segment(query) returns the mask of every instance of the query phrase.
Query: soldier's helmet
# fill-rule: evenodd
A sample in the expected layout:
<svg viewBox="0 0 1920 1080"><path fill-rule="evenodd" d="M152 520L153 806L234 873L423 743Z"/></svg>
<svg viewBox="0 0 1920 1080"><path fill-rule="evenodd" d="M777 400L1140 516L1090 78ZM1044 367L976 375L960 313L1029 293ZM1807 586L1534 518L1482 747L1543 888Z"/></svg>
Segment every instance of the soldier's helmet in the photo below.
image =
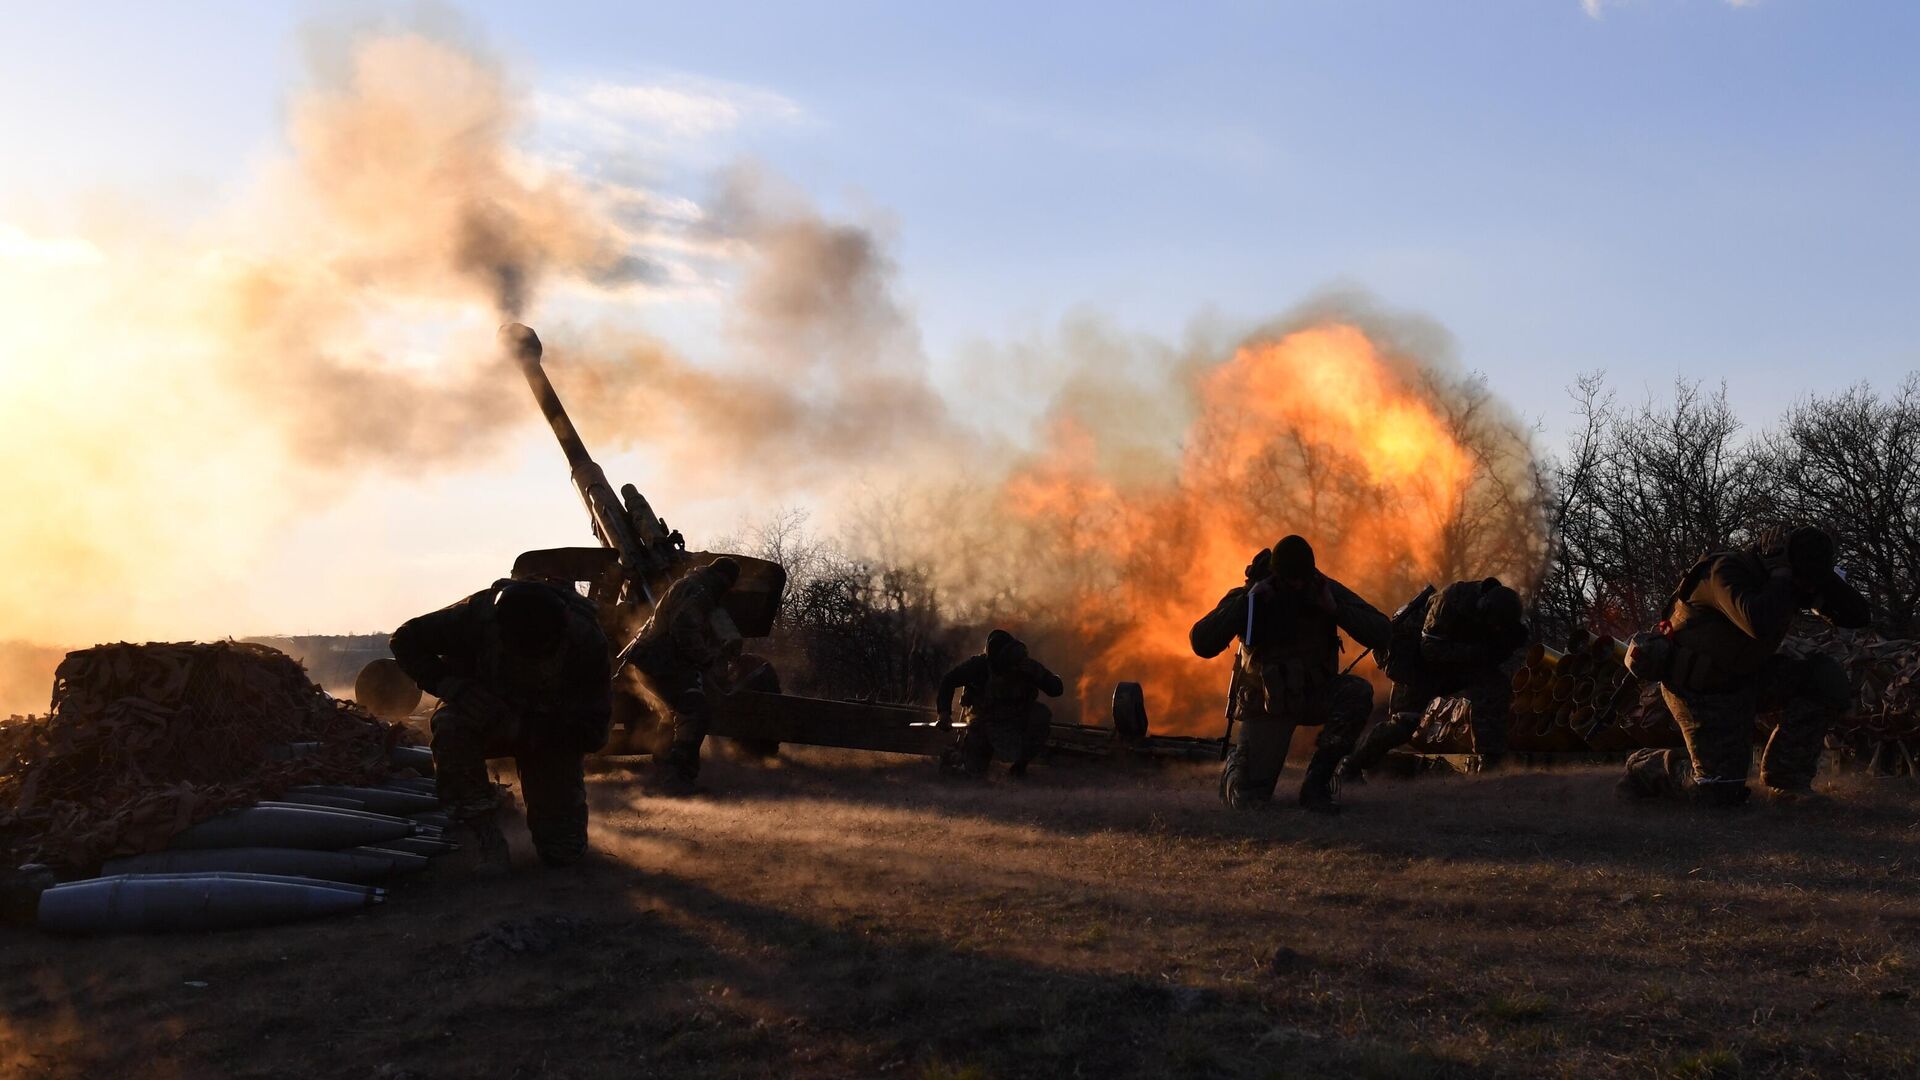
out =
<svg viewBox="0 0 1920 1080"><path fill-rule="evenodd" d="M1284 581L1304 580L1312 577L1316 569L1314 552L1309 542L1299 535L1289 535L1272 546L1270 560L1272 577Z"/></svg>
<svg viewBox="0 0 1920 1080"><path fill-rule="evenodd" d="M1010 636L989 657L990 664L996 669L1003 672L1011 672L1016 670L1029 658L1029 650L1023 642Z"/></svg>
<svg viewBox="0 0 1920 1080"><path fill-rule="evenodd" d="M1812 526L1804 526L1794 529L1787 537L1786 552L1789 564L1796 576L1811 580L1830 574L1836 564L1836 548L1832 537L1822 529Z"/></svg>
<svg viewBox="0 0 1920 1080"><path fill-rule="evenodd" d="M511 582L497 591L494 601L494 616L503 644L510 650L523 656L543 656L551 654L565 639L567 613L565 600L551 587L531 582Z"/></svg>
<svg viewBox="0 0 1920 1080"><path fill-rule="evenodd" d="M1495 578L1489 578L1483 583L1485 587L1476 605L1489 626L1510 626L1521 623L1524 618L1524 606L1517 592L1501 583Z"/></svg>
<svg viewBox="0 0 1920 1080"><path fill-rule="evenodd" d="M721 556L709 564L709 569L723 589L731 589L739 580L741 569L738 561L728 556Z"/></svg>
<svg viewBox="0 0 1920 1080"><path fill-rule="evenodd" d="M984 652L991 658L1005 643L1016 640L1012 634L1004 629L996 628L987 635Z"/></svg>

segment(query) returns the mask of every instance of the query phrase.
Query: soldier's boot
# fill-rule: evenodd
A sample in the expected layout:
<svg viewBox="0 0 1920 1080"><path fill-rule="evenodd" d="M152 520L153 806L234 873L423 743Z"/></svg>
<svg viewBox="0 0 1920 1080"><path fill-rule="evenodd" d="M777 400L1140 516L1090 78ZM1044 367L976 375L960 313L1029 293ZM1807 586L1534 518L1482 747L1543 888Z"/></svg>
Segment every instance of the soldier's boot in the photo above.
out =
<svg viewBox="0 0 1920 1080"><path fill-rule="evenodd" d="M492 877L503 875L510 869L510 853L506 838L499 822L497 812L490 812L463 819L462 824L473 834L476 844L476 858L474 870L477 875Z"/></svg>
<svg viewBox="0 0 1920 1080"><path fill-rule="evenodd" d="M1819 806L1828 804L1831 800L1824 794L1817 791L1810 785L1790 788L1766 786L1761 790L1768 802L1778 805L1796 805Z"/></svg>
<svg viewBox="0 0 1920 1080"><path fill-rule="evenodd" d="M700 767L699 749L680 742L669 746L666 751L656 756L654 768L654 782L657 789L667 795L689 795L697 791L697 779Z"/></svg>
<svg viewBox="0 0 1920 1080"><path fill-rule="evenodd" d="M1353 751L1340 766L1339 775L1343 783L1365 783L1365 771L1377 768L1391 750L1410 741L1418 720L1410 724L1397 717L1389 716L1367 731Z"/></svg>
<svg viewBox="0 0 1920 1080"><path fill-rule="evenodd" d="M1028 762L1025 760L1017 760L1010 765L1009 772L1010 776L1016 778L1024 778L1027 774L1027 766Z"/></svg>
<svg viewBox="0 0 1920 1080"><path fill-rule="evenodd" d="M1617 799L1630 802L1663 797L1690 797L1692 765L1686 760L1684 752L1667 749L1643 748L1630 754L1626 761L1624 771L1615 788Z"/></svg>
<svg viewBox="0 0 1920 1080"><path fill-rule="evenodd" d="M1694 801L1700 805L1713 808L1731 808L1746 805L1752 792L1744 781L1696 781L1693 790Z"/></svg>
<svg viewBox="0 0 1920 1080"><path fill-rule="evenodd" d="M1337 772L1341 754L1336 751L1323 749L1317 751L1308 764L1299 797L1300 805L1311 812L1326 814L1338 814L1342 810L1336 795Z"/></svg>

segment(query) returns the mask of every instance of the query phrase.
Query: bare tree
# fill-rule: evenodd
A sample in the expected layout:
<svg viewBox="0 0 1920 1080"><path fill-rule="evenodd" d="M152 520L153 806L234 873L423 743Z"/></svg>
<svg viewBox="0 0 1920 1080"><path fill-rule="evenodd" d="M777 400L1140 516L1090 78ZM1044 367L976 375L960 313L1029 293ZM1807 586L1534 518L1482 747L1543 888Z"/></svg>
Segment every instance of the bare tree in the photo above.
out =
<svg viewBox="0 0 1920 1080"><path fill-rule="evenodd" d="M1789 409L1779 430L1766 439L1768 490L1776 518L1785 523L1817 523L1831 530L1851 580L1873 604L1878 628L1892 637L1911 638L1920 622L1920 376L1910 376L1890 398L1883 399L1864 384L1828 398L1813 397Z"/></svg>
<svg viewBox="0 0 1920 1080"><path fill-rule="evenodd" d="M1567 463L1557 469L1554 502L1556 559L1545 590L1551 619L1620 635L1656 620L1673 586L1698 557L1743 541L1757 524L1772 517L1765 487L1767 454L1740 437L1741 425L1726 401L1724 387L1708 395L1695 383L1677 382L1671 406L1649 402L1626 414L1615 409L1596 380L1581 380L1574 389L1586 420Z"/></svg>

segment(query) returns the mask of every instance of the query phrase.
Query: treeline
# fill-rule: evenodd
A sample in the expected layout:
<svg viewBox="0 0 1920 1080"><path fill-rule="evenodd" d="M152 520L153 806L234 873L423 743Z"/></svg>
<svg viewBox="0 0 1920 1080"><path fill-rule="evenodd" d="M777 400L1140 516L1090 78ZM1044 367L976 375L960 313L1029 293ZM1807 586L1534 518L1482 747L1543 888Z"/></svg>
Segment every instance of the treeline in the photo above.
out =
<svg viewBox="0 0 1920 1080"><path fill-rule="evenodd" d="M781 563L789 577L784 603L769 640L750 642L749 647L772 660L786 690L811 696L896 703L929 701L946 670L968 651L965 628L952 624L929 574L923 569L874 565L853 557L839 545L810 530L806 512L789 509L714 545L715 550L732 550Z"/></svg>
<svg viewBox="0 0 1920 1080"><path fill-rule="evenodd" d="M1814 395L1791 407L1770 427L1749 431L1733 412L1722 389L1681 382L1670 400L1623 407L1599 376L1588 376L1572 387L1580 421L1562 456L1543 463L1550 533L1549 561L1534 599L1537 631L1550 641L1579 626L1621 634L1655 622L1673 585L1699 555L1747 542L1769 526L1814 523L1832 532L1847 577L1873 604L1876 630L1891 637L1914 638L1920 613L1920 377L1912 376L1887 395L1863 385L1827 396Z"/></svg>
<svg viewBox="0 0 1920 1080"><path fill-rule="evenodd" d="M1623 636L1655 622L1674 584L1699 555L1747 543L1768 527L1811 522L1833 532L1847 578L1872 601L1876 630L1890 637L1920 637L1920 375L1884 394L1864 385L1798 402L1766 428L1749 428L1734 414L1724 390L1680 381L1669 398L1625 405L1596 374L1573 385L1577 421L1561 453L1538 458L1530 482L1478 491L1449 525L1446 566L1427 569L1442 578L1475 575L1491 552L1509 566L1537 550L1534 580L1513 582L1530 590L1536 638L1561 641L1576 627ZM948 664L977 649L982 613L951 603L925 568L873 565L810 530L804 512L786 511L719 546L779 561L791 574L786 605L767 648L791 690L828 697L925 702ZM1515 535L1517 524L1537 513L1545 528L1545 545ZM1405 596L1374 596L1389 609ZM1048 655L1075 651L1062 639Z"/></svg>

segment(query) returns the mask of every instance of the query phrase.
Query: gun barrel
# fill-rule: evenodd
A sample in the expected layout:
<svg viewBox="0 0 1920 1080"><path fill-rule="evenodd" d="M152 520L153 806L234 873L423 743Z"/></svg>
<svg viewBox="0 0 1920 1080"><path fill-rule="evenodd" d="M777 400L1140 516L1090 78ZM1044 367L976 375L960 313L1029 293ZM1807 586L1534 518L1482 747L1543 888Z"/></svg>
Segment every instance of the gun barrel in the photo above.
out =
<svg viewBox="0 0 1920 1080"><path fill-rule="evenodd" d="M618 553L632 581L651 604L652 594L645 581L647 574L657 569L655 557L636 534L633 519L601 469L591 457L541 365L543 347L532 329L516 322L502 326L498 334L501 347L513 357L525 377L542 412L556 436L568 460L574 484L589 513L596 534L603 544Z"/></svg>
<svg viewBox="0 0 1920 1080"><path fill-rule="evenodd" d="M543 346L532 329L516 322L502 326L499 332L499 340L503 348L513 357L526 379L540 409L562 447L571 468L577 471L594 463L544 370L541 364Z"/></svg>

